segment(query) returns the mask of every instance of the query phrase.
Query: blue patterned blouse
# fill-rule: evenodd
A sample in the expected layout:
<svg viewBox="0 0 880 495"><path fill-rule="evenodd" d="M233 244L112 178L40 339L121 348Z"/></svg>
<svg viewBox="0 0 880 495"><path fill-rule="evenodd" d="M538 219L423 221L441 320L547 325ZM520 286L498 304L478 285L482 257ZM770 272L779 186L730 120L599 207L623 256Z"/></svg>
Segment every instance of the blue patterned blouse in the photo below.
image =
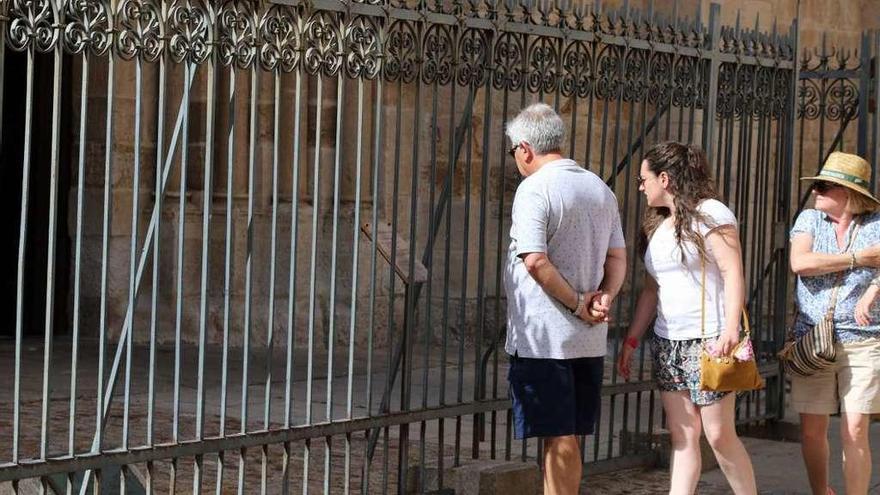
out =
<svg viewBox="0 0 880 495"><path fill-rule="evenodd" d="M852 342L880 336L880 301L876 301L870 312L870 325L861 327L855 320L854 315L856 303L869 286L870 281L878 275L878 269L860 267L853 270L844 270L834 317L836 335L839 342ZM796 293L798 312L794 328L795 336L801 336L821 319L828 308L834 283L841 271L822 275L797 277L797 286ZM838 247L833 223L826 214L814 209L806 209L797 218L790 234L791 240L800 235L809 235L813 238L812 251L818 253L840 254L844 251ZM862 225L856 236L854 247L856 251L880 242L880 212L862 215L860 220ZM851 222L846 235L847 243L852 233L855 222Z"/></svg>

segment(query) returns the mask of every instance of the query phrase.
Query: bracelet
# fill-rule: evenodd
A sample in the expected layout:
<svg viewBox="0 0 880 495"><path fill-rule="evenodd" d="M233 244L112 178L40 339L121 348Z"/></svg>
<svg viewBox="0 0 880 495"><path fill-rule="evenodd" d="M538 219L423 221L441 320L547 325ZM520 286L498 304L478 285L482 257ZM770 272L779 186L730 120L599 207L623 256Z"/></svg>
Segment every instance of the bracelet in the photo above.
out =
<svg viewBox="0 0 880 495"><path fill-rule="evenodd" d="M633 349L637 349L639 345L639 344L638 340L634 337L630 336L627 336L624 341L624 345L631 347Z"/></svg>
<svg viewBox="0 0 880 495"><path fill-rule="evenodd" d="M575 308L569 310L572 315L579 316L583 310L586 304L585 294L581 293L578 293L577 298L577 304Z"/></svg>
<svg viewBox="0 0 880 495"><path fill-rule="evenodd" d="M856 262L856 255L854 251L850 251L850 264L849 269L852 270L855 268Z"/></svg>

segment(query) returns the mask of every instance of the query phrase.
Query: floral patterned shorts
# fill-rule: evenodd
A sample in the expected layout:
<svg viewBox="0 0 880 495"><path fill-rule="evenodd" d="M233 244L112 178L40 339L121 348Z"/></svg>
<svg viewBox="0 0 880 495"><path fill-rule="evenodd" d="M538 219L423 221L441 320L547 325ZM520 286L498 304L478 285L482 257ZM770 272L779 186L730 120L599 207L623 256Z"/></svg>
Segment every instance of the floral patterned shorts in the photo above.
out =
<svg viewBox="0 0 880 495"><path fill-rule="evenodd" d="M729 392L721 392L703 391L700 387L700 365L701 339L683 340L670 340L654 335L651 341L651 347L654 379L661 391L689 391L691 400L696 406L705 406L710 405L722 399Z"/></svg>

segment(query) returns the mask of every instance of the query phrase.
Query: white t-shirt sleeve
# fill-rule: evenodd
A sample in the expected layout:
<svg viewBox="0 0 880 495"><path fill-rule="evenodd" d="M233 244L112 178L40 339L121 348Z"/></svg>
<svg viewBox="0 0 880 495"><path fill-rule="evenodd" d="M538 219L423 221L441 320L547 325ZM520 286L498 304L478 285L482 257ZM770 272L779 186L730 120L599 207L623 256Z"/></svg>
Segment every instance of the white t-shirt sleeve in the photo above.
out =
<svg viewBox="0 0 880 495"><path fill-rule="evenodd" d="M547 253L547 229L549 221L549 208L547 198L523 183L517 192L513 201L511 217L512 217L511 235L516 247L515 253L517 257L523 254L536 252Z"/></svg>
<svg viewBox="0 0 880 495"><path fill-rule="evenodd" d="M612 218L611 227L611 236L609 242L609 249L618 248L626 248L619 210L617 206L617 200L613 193L611 193L609 212Z"/></svg>
<svg viewBox="0 0 880 495"><path fill-rule="evenodd" d="M714 199L710 199L702 202L697 209L705 216L708 223L699 222L697 227L701 235L705 237L713 230L719 227L729 225L736 227L737 221L733 212L722 202Z"/></svg>

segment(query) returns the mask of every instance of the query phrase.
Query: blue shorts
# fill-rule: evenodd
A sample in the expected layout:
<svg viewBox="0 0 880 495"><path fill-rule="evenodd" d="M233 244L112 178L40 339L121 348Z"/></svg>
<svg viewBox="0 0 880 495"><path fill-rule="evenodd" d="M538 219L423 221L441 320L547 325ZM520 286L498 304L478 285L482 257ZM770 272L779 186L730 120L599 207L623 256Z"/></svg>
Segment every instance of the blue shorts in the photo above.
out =
<svg viewBox="0 0 880 495"><path fill-rule="evenodd" d="M515 439L592 434L601 399L601 388L604 371L604 357L565 359L547 359L525 358L510 355L510 365L508 373L509 393L512 404Z"/></svg>

